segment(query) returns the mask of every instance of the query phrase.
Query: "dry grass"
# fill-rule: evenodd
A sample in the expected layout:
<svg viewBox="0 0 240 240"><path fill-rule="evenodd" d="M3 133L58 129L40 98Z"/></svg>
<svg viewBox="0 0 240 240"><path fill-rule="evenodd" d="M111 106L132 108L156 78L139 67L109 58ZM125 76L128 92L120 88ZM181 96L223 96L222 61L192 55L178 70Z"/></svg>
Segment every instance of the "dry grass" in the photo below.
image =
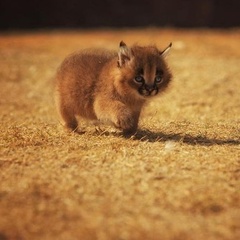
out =
<svg viewBox="0 0 240 240"><path fill-rule="evenodd" d="M234 239L240 238L240 151L239 147L240 101L240 68L240 31L236 29L227 31L190 30L190 31L151 29L140 30L68 32L33 33L0 35L0 109L1 113L0 166L0 239L26 239L143 240ZM116 48L121 39L130 44L136 42L141 44L156 43L163 48L172 40L174 46L168 61L175 77L170 91L160 99L147 107L140 125L141 129L135 138L127 139L107 128L102 132L97 132L94 127L87 127L87 133L82 135L65 133L57 119L52 99L51 80L58 65L69 52L82 48L96 46Z"/></svg>

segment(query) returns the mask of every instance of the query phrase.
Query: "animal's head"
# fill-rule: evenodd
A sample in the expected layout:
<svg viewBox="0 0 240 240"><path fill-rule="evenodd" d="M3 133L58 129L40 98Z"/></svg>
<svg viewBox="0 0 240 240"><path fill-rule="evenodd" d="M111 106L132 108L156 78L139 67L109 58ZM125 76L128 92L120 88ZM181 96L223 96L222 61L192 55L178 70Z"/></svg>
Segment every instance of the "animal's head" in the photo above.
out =
<svg viewBox="0 0 240 240"><path fill-rule="evenodd" d="M118 54L118 66L121 72L122 77L121 81L124 86L127 87L127 84L137 96L145 99L150 97L155 96L164 91L168 86L172 76L169 70L165 61L165 57L172 45L170 42L169 46L162 51L158 50L156 46L150 46L142 47L134 44L130 49L122 40L120 43L120 48Z"/></svg>

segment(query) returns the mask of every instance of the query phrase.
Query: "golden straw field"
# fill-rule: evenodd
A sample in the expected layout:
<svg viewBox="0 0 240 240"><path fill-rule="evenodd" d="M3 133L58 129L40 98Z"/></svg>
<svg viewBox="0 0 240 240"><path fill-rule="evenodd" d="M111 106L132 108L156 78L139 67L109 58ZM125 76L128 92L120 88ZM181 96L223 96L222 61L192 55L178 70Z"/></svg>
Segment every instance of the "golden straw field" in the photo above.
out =
<svg viewBox="0 0 240 240"><path fill-rule="evenodd" d="M56 240L202 240L240 240L240 47L240 29L218 30L201 29L194 30L147 28L145 29L120 29L49 31L4 33L0 34L0 111L1 115L0 136L0 240ZM66 55L80 49L92 47L103 47L117 50L121 39L129 45L136 43L141 45L156 44L160 49L172 42L173 46L167 60L174 77L171 86L166 94L150 103L142 114L138 133L134 137L126 138L119 132L107 126L103 126L99 129L84 122L85 134L67 133L60 124L54 105L53 78L57 68Z"/></svg>

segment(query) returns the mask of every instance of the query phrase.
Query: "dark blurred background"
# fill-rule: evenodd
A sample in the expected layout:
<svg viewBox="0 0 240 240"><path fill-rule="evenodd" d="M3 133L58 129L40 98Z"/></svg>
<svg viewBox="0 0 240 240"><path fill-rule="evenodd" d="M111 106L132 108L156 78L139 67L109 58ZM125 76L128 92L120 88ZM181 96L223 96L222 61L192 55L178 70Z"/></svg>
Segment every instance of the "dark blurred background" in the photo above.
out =
<svg viewBox="0 0 240 240"><path fill-rule="evenodd" d="M236 27L240 26L240 0L146 0L62 0L0 0L0 30L26 29L47 28L86 28L109 27L137 27L150 26L173 27L212 27L217 28Z"/></svg>

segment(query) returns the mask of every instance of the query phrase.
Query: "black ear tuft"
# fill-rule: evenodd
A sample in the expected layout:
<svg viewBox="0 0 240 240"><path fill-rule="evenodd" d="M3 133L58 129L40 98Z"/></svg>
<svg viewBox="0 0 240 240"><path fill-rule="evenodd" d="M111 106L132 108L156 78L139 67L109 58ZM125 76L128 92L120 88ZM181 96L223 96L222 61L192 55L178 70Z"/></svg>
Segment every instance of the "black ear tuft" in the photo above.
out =
<svg viewBox="0 0 240 240"><path fill-rule="evenodd" d="M166 56L169 51L170 50L172 46L172 41L167 48L163 50L160 54L162 56Z"/></svg>
<svg viewBox="0 0 240 240"><path fill-rule="evenodd" d="M122 41L121 41L119 46L122 47L126 47L126 44Z"/></svg>

